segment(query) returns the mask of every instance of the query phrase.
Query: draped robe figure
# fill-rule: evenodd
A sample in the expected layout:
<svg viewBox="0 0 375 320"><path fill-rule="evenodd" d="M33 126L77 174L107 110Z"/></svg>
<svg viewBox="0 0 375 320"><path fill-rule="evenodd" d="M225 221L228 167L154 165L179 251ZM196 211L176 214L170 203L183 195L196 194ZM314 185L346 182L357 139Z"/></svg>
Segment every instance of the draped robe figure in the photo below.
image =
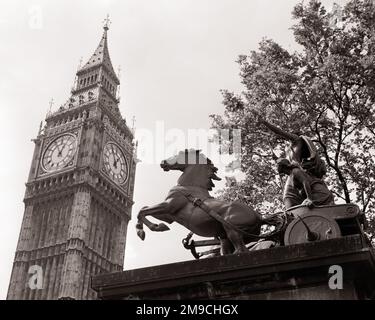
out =
<svg viewBox="0 0 375 320"><path fill-rule="evenodd" d="M322 179L326 172L326 167L324 161L319 156L316 148L312 141L306 136L289 133L279 128L263 119L260 119L260 123L267 127L268 129L282 138L290 142L290 144L286 152L286 158L290 163L290 164L300 168L305 172L305 177L308 181L313 193L312 198L314 205L323 205L334 204L332 193L328 189L325 183ZM284 187L283 198L283 202L287 209L294 206L302 204L307 196L303 189L295 186L295 178L293 174L289 174Z"/></svg>

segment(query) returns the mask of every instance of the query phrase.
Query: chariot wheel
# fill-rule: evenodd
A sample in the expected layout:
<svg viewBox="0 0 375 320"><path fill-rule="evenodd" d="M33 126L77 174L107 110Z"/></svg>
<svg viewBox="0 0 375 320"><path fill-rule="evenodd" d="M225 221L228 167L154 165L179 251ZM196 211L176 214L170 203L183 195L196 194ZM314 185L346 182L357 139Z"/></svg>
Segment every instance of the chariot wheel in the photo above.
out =
<svg viewBox="0 0 375 320"><path fill-rule="evenodd" d="M285 232L284 239L285 245L291 245L296 244L316 241L323 240L340 237L341 233L338 223L333 219L324 215L317 213L308 213L308 212L299 216L294 220L290 223Z"/></svg>

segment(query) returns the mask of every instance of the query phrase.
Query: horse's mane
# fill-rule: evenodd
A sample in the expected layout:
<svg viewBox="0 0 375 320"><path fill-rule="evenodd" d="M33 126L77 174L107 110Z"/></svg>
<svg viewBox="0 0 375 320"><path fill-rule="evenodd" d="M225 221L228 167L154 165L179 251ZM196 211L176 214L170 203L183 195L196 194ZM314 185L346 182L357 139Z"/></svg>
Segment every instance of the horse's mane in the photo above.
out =
<svg viewBox="0 0 375 320"><path fill-rule="evenodd" d="M212 161L199 150L191 148L192 149L184 149L186 150L180 152L179 155L185 157L185 159L195 159L194 163L188 163L191 165L205 165L209 166L206 168L211 169L211 173L209 177L208 178L210 179L209 186L210 184L209 190L211 190L215 186L212 180L221 180L216 174L218 170L218 168L214 165Z"/></svg>
<svg viewBox="0 0 375 320"><path fill-rule="evenodd" d="M213 168L217 169L214 165L212 161L206 156L202 153L200 149L196 149L190 148L192 149L185 149L184 151L180 151L179 155L185 155L185 159L195 159L195 163L192 164L206 164Z"/></svg>

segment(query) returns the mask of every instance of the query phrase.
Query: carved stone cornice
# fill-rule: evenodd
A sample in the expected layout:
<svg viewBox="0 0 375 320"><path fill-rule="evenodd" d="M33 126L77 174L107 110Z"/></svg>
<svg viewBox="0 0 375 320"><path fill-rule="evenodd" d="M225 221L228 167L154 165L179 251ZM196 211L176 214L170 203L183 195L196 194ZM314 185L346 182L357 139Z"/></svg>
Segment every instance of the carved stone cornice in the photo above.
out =
<svg viewBox="0 0 375 320"><path fill-rule="evenodd" d="M98 128L101 132L104 130L104 124L102 120L98 117L94 117L86 120L85 125L86 128L94 127Z"/></svg>
<svg viewBox="0 0 375 320"><path fill-rule="evenodd" d="M63 255L66 251L66 242L62 242L64 243L56 243L55 245L28 250L20 250L16 251L15 258L15 262L21 262L34 261L40 259L48 258L52 258L56 256Z"/></svg>
<svg viewBox="0 0 375 320"><path fill-rule="evenodd" d="M122 270L122 265L114 263L109 260L90 247L86 245L84 241L80 239L73 238L68 240L67 242L61 243L51 246L28 250L16 251L14 263L22 263L31 262L44 259L50 259L55 257L64 255L69 252L75 254L79 255L91 262L108 271L113 270ZM75 242L79 242L79 246L71 246Z"/></svg>
<svg viewBox="0 0 375 320"><path fill-rule="evenodd" d="M85 188L101 199L101 201L105 201L107 206L111 207L114 212L120 216L126 216L130 220L130 210L134 202L130 198L125 192L125 191L113 183L105 177L89 167L85 167L61 174L57 176L52 176L48 178L35 180L26 184L26 192L24 200L25 204L32 204L36 202L54 201L59 198L72 195L80 188Z"/></svg>
<svg viewBox="0 0 375 320"><path fill-rule="evenodd" d="M97 99L92 99L94 100L88 100L76 106L73 106L69 107L69 102L66 103L66 106L64 106L53 113L47 116L46 119L47 124L53 121L57 121L78 113L91 108L96 105L98 101Z"/></svg>
<svg viewBox="0 0 375 320"><path fill-rule="evenodd" d="M69 131L76 130L80 128L84 122L84 118L78 118L78 119L66 122L59 125L47 127L44 131L44 137L46 138L52 136L53 136L64 133Z"/></svg>
<svg viewBox="0 0 375 320"><path fill-rule="evenodd" d="M103 256L91 248L87 246L85 246L85 252L84 256L87 260L100 266L106 265L111 267L112 268L117 269L115 268L120 268L121 271L122 269L123 265L116 264L112 262L108 259ZM108 267L104 269L109 269Z"/></svg>

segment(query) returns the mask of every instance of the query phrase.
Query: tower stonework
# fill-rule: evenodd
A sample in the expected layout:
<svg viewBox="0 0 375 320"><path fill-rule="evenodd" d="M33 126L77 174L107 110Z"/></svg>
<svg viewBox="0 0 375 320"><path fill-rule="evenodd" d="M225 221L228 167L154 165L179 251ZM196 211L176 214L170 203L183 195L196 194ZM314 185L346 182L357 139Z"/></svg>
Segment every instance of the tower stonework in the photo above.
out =
<svg viewBox="0 0 375 320"><path fill-rule="evenodd" d="M90 277L104 272L122 271L128 222L131 217L131 213L136 162L132 131L127 125L119 110L118 88L120 83L111 63L107 42L108 20L100 42L90 60L77 71L75 84L68 101L55 112L47 115L45 125L34 140L35 148L24 199L25 209L8 292L7 299L96 299L96 293L90 288Z"/></svg>

